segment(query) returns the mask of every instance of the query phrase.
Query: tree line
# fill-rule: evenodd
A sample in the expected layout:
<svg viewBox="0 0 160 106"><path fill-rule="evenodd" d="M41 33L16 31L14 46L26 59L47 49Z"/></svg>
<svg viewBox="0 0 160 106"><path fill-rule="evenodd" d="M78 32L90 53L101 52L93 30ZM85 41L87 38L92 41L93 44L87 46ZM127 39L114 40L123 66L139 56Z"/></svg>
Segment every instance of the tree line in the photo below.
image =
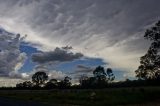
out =
<svg viewBox="0 0 160 106"><path fill-rule="evenodd" d="M48 75L44 72L42 71L40 71L33 74L32 79L32 81L25 81L22 83L18 83L16 86L16 88L23 88L21 89L26 88L24 89L28 88L39 89L37 88L52 89L56 88L60 89L64 89L74 87L76 86L75 85L71 83L72 78L68 76L64 77L64 79L63 80L51 79L49 81L49 79ZM115 77L113 73L111 68L107 68L105 71L104 67L100 66L98 66L98 68L97 66L93 72L93 77L89 77L85 75L82 75L79 79L79 85L78 85L75 87L84 88L103 88L105 87L111 82L115 79Z"/></svg>

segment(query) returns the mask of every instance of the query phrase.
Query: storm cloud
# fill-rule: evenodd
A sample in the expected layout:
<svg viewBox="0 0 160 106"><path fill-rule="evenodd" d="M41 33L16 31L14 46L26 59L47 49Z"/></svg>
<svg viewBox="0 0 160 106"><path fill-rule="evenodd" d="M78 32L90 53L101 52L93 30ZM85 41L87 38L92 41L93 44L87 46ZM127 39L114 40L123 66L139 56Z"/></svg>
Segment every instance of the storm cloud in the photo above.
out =
<svg viewBox="0 0 160 106"><path fill-rule="evenodd" d="M76 59L79 59L83 57L83 54L79 53L75 53L75 54L71 52L69 52L63 49L57 47L54 51L47 52L35 53L32 55L32 58L33 62L41 63L45 63L54 62L52 63L57 62L65 62L72 61Z"/></svg>
<svg viewBox="0 0 160 106"><path fill-rule="evenodd" d="M69 45L73 47L75 52L81 52L85 56L102 58L111 67L126 71L131 72L133 76L134 71L139 64L139 57L143 55L147 50L151 42L144 41L143 36L145 30L158 20L160 16L160 1L158 0L93 0L31 0L0 0L0 25L9 31L17 33L18 32L23 35L27 34L28 36L24 41L31 43L35 47L44 53L33 54L33 61L41 63L54 60L59 61L66 61L71 60L77 58L77 55L71 54L71 57L63 58L58 55L52 50L57 47L64 47L65 45ZM56 57L49 56L47 55L52 55L56 55ZM66 55L66 52L62 52L62 54ZM61 50L58 51L61 53ZM33 44L37 44L36 46Z"/></svg>

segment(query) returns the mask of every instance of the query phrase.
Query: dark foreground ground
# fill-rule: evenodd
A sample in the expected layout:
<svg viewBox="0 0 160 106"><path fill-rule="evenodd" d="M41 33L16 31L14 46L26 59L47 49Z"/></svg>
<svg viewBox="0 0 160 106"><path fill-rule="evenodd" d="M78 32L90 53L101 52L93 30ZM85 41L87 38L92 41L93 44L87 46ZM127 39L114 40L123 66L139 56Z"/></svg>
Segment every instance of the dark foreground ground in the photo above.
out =
<svg viewBox="0 0 160 106"><path fill-rule="evenodd" d="M16 100L11 98L1 97L0 98L0 106L45 106L45 104L41 103L34 102L32 101L18 100L19 99Z"/></svg>
<svg viewBox="0 0 160 106"><path fill-rule="evenodd" d="M93 89L85 90L75 90L77 89L71 90L9 90L1 90L0 93L0 106L49 106L160 106L160 87L140 87L136 88L113 88L105 89L91 90Z"/></svg>

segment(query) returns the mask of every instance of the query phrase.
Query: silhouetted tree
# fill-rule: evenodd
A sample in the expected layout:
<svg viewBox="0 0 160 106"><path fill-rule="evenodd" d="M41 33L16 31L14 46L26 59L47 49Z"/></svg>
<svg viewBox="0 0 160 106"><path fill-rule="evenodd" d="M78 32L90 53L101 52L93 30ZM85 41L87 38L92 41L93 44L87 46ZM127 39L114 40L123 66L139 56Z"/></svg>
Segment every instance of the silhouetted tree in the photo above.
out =
<svg viewBox="0 0 160 106"><path fill-rule="evenodd" d="M79 80L80 86L83 88L94 88L92 87L96 86L97 82L96 84L96 78L94 77L89 77L85 75L82 75Z"/></svg>
<svg viewBox="0 0 160 106"><path fill-rule="evenodd" d="M115 77L111 68L107 68L107 71L108 81L112 81L116 78Z"/></svg>
<svg viewBox="0 0 160 106"><path fill-rule="evenodd" d="M23 83L17 83L16 86L16 88L23 88Z"/></svg>
<svg viewBox="0 0 160 106"><path fill-rule="evenodd" d="M46 88L50 89L57 88L58 84L58 81L56 79L52 79L50 80L46 83L45 88Z"/></svg>
<svg viewBox="0 0 160 106"><path fill-rule="evenodd" d="M32 76L32 80L34 84L35 82L36 86L39 86L44 85L45 81L49 80L48 79L48 75L44 72L37 72Z"/></svg>
<svg viewBox="0 0 160 106"><path fill-rule="evenodd" d="M23 81L25 82L16 84L16 88L31 88L33 85L31 81Z"/></svg>
<svg viewBox="0 0 160 106"><path fill-rule="evenodd" d="M71 78L67 76L65 77L63 83L64 81L64 86L66 87L70 87L71 85Z"/></svg>
<svg viewBox="0 0 160 106"><path fill-rule="evenodd" d="M87 81L88 81L88 87L94 87L98 85L96 84L103 85L105 83L102 84L101 82L103 81L97 82L97 81L96 77L89 77Z"/></svg>
<svg viewBox="0 0 160 106"><path fill-rule="evenodd" d="M136 71L135 70L136 76L136 77L140 79L155 80L159 79L160 81L160 21L158 21L155 25L155 26L151 28L146 30L144 37L145 38L151 41L152 42L146 54L140 58L140 65Z"/></svg>
<svg viewBox="0 0 160 106"><path fill-rule="evenodd" d="M24 88L31 88L33 85L31 81L25 81L22 83Z"/></svg>
<svg viewBox="0 0 160 106"><path fill-rule="evenodd" d="M106 75L106 73L103 67L101 66L100 66L96 67L96 68L93 72L94 77L98 77L99 78L104 75Z"/></svg>
<svg viewBox="0 0 160 106"><path fill-rule="evenodd" d="M93 77L89 77L85 75L82 75L79 80L80 84L81 87L86 88L99 88L104 87L109 84L107 83L110 82L114 80L115 78L114 74L113 73L111 68L107 68L107 70L103 69L105 68L101 66L98 66L98 68L97 66L93 72Z"/></svg>
<svg viewBox="0 0 160 106"><path fill-rule="evenodd" d="M59 82L58 83L58 87L61 88L69 88L71 85L71 78L67 76L64 78L65 79Z"/></svg>
<svg viewBox="0 0 160 106"><path fill-rule="evenodd" d="M96 83L100 86L104 86L109 82L113 81L115 78L114 74L113 73L111 68L109 68L105 71L104 67L100 66L98 66L93 72L94 77L95 77L97 82Z"/></svg>

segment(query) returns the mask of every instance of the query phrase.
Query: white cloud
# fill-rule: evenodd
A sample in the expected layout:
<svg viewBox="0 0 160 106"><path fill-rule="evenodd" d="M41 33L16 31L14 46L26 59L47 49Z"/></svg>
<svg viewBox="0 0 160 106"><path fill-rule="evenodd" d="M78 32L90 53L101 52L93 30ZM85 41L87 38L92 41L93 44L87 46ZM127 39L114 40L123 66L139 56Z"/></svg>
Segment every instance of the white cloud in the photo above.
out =
<svg viewBox="0 0 160 106"><path fill-rule="evenodd" d="M20 83L24 81L24 80L14 78L16 79L13 79L12 77L12 79L4 77L0 77L0 87L15 87L17 83Z"/></svg>
<svg viewBox="0 0 160 106"><path fill-rule="evenodd" d="M66 75L66 74L60 71L58 71L52 70L54 71L50 71L48 75L50 80L51 79L63 80Z"/></svg>

